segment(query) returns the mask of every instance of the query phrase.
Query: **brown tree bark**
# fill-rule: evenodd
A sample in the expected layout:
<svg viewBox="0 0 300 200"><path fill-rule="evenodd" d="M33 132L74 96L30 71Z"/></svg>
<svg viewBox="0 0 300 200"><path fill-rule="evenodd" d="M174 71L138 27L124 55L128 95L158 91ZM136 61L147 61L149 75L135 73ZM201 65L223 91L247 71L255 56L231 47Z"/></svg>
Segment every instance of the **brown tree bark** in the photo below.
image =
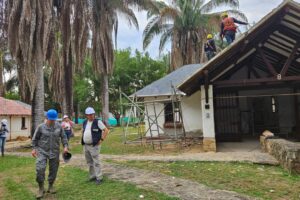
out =
<svg viewBox="0 0 300 200"><path fill-rule="evenodd" d="M106 124L104 125L108 125L109 111L109 80L109 76L110 75L104 74L102 76L102 112L103 122Z"/></svg>
<svg viewBox="0 0 300 200"><path fill-rule="evenodd" d="M4 97L5 95L5 89L3 77L4 75L3 60L3 53L4 52L0 51L0 97Z"/></svg>

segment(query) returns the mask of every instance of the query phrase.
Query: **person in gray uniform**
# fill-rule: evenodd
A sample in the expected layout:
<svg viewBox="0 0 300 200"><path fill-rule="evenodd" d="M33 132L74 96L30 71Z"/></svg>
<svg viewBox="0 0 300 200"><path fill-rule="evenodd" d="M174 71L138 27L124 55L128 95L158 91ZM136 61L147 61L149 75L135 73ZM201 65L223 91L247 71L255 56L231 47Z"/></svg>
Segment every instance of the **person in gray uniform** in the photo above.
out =
<svg viewBox="0 0 300 200"><path fill-rule="evenodd" d="M45 192L44 187L45 173L47 164L47 160L49 163L49 171L48 180L49 186L47 192L52 194L56 193L54 186L53 187L56 178L59 165L60 141L64 147L64 153L68 153L68 141L64 133L64 131L60 124L56 122L58 115L56 110L50 109L47 113L47 118L46 122L38 126L35 131L32 141L33 150L32 151L32 156L37 158L36 161L36 181L38 182L39 188L38 193L36 197L39 199L43 197Z"/></svg>

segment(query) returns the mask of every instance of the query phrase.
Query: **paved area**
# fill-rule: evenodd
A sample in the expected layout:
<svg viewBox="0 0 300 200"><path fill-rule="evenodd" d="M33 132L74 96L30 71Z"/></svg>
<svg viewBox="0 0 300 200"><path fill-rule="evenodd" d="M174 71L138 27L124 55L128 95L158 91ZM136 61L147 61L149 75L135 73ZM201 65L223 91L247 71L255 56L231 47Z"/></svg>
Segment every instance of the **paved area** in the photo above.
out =
<svg viewBox="0 0 300 200"><path fill-rule="evenodd" d="M261 146L259 140L260 139L246 139L246 140L239 142L225 142L217 143L217 151L220 152L261 152Z"/></svg>

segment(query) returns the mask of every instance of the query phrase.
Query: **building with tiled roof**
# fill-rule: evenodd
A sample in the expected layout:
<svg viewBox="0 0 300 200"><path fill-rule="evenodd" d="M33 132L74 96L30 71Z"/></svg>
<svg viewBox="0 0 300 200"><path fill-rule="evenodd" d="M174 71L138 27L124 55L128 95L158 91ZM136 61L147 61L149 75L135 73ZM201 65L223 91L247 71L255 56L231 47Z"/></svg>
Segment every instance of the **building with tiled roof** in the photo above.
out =
<svg viewBox="0 0 300 200"><path fill-rule="evenodd" d="M8 123L8 127L10 131L9 135L8 140L15 139L18 137L28 137L30 136L31 128L31 106L22 102L19 101L6 99L2 97L0 97L0 120L5 119L7 119Z"/></svg>

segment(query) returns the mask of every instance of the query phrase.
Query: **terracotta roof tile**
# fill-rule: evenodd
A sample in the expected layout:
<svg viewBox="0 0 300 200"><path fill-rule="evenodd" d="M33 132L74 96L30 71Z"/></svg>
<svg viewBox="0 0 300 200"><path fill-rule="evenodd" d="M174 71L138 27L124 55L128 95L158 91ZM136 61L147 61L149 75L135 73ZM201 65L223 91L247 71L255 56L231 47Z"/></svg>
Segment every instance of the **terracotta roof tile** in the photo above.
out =
<svg viewBox="0 0 300 200"><path fill-rule="evenodd" d="M31 109L29 105L25 104L18 103L17 101L6 99L2 97L0 97L0 116L8 116L12 115L19 116L30 116L31 114Z"/></svg>

